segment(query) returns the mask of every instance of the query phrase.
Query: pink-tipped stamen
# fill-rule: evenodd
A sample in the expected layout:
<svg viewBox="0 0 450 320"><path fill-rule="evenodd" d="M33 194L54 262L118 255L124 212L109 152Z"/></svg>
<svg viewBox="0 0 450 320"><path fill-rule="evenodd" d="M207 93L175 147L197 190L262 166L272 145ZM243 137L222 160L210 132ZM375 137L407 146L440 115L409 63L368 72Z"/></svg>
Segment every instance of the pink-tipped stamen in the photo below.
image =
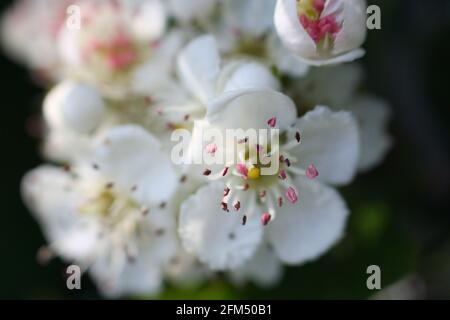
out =
<svg viewBox="0 0 450 320"><path fill-rule="evenodd" d="M216 153L217 149L217 145L214 143L210 143L212 144L208 144L205 148L207 153L215 155L214 154Z"/></svg>
<svg viewBox="0 0 450 320"><path fill-rule="evenodd" d="M270 127L274 128L276 126L277 118L275 117L273 117L267 121L267 123Z"/></svg>
<svg viewBox="0 0 450 320"><path fill-rule="evenodd" d="M287 177L286 171L284 169L280 171L279 174L279 178L283 180L285 180Z"/></svg>
<svg viewBox="0 0 450 320"><path fill-rule="evenodd" d="M243 177L247 178L248 176L248 168L244 165L246 164L237 164L236 166L237 170Z"/></svg>
<svg viewBox="0 0 450 320"><path fill-rule="evenodd" d="M291 187L289 187L285 194L286 198L289 202L293 204L297 202L298 201L298 197L296 191Z"/></svg>
<svg viewBox="0 0 450 320"><path fill-rule="evenodd" d="M319 175L318 171L314 165L315 164L310 164L306 170L306 175L310 180L314 179Z"/></svg>
<svg viewBox="0 0 450 320"><path fill-rule="evenodd" d="M269 222L271 219L271 215L268 213L264 213L261 217L261 222L263 226L266 226Z"/></svg>

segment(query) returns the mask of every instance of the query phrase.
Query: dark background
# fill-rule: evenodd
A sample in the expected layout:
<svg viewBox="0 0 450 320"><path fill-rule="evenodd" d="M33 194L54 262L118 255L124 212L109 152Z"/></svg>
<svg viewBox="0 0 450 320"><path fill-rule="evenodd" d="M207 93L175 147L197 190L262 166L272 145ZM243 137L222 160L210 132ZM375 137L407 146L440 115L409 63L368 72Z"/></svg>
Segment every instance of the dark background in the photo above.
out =
<svg viewBox="0 0 450 320"><path fill-rule="evenodd" d="M236 290L220 279L209 285L191 290L169 289L161 298L365 298L371 296L365 285L367 265L376 264L381 266L383 287L411 274L417 275L426 286L426 298L450 299L450 261L449 160L450 58L450 0L381 0L368 2L380 5L382 12L382 30L370 31L366 43L367 55L362 61L367 73L367 89L391 102L393 114L390 130L395 140L394 148L381 166L369 173L360 175L352 186L344 188L343 192L352 210L347 236L341 244L320 260L298 268L290 268L280 286L269 291L248 286L242 290ZM1 74L1 120L0 229L0 298L95 298L99 297L87 276L82 279L83 290L74 293L66 289L64 277L65 265L57 259L46 266L38 265L35 252L45 243L39 228L22 203L19 191L20 180L24 173L44 161L39 156L39 140L30 136L33 120L39 113L44 90L34 85L27 70L11 61L2 54L0 58ZM1 12L12 1L1 1Z"/></svg>

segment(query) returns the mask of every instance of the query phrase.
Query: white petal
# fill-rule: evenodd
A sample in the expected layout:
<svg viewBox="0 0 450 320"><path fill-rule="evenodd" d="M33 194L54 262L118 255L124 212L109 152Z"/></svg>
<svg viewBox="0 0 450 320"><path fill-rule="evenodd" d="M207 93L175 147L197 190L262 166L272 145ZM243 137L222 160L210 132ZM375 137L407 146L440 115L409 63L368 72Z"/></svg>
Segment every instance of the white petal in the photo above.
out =
<svg viewBox="0 0 450 320"><path fill-rule="evenodd" d="M277 32L284 45L296 53L303 57L314 58L317 54L316 45L308 33L304 29L299 20L297 13L297 0L278 0L276 6L274 18L274 21Z"/></svg>
<svg viewBox="0 0 450 320"><path fill-rule="evenodd" d="M304 57L299 56L298 58L304 63L309 65L318 67L325 66L330 66L337 65L342 63L351 62L356 60L364 56L365 54L365 50L360 48L348 52L337 56L326 58L309 59Z"/></svg>
<svg viewBox="0 0 450 320"><path fill-rule="evenodd" d="M271 287L277 284L281 279L283 268L278 258L274 253L272 249L268 247L267 243L263 243L251 259L241 267L231 271L230 274L232 281L238 285L242 285L249 280L262 287Z"/></svg>
<svg viewBox="0 0 450 320"><path fill-rule="evenodd" d="M202 264L197 260L195 256L186 252L180 244L177 255L175 257L168 265L166 270L167 274L171 283L173 283L178 287L190 287L195 286L210 277L213 274L206 266Z"/></svg>
<svg viewBox="0 0 450 320"><path fill-rule="evenodd" d="M95 272L91 271L91 275L96 282L102 294L110 298L116 298L124 296L149 295L157 294L161 289L163 277L160 267L159 269L137 261L133 263L128 263L119 276L114 278L109 278L108 275L101 271Z"/></svg>
<svg viewBox="0 0 450 320"><path fill-rule="evenodd" d="M231 212L225 212L221 210L220 205L224 189L224 185L219 182L215 182L203 187L198 190L196 194L190 197L182 204L180 213L179 224L179 232L183 245L188 252L197 256L200 261L208 265L211 269L216 270L232 269L240 266L253 255L261 241L262 235L262 228L257 218L249 218L245 226L242 225L242 214Z"/></svg>
<svg viewBox="0 0 450 320"><path fill-rule="evenodd" d="M58 55L65 66L72 68L80 67L83 65L83 61L82 56L78 43L79 30L75 30L67 28L61 28L58 35L57 43Z"/></svg>
<svg viewBox="0 0 450 320"><path fill-rule="evenodd" d="M148 41L153 41L161 37L165 30L166 24L166 14L165 9L160 0L148 0L139 4L137 13L132 19L132 27L135 34L139 40Z"/></svg>
<svg viewBox="0 0 450 320"><path fill-rule="evenodd" d="M359 169L365 171L370 169L377 165L381 162L392 145L392 140L388 133L388 129L387 128L390 117L390 110L386 102L375 97L369 96L364 96L357 99L349 106L348 110L354 114L358 121L360 130L361 150L361 154L359 164Z"/></svg>
<svg viewBox="0 0 450 320"><path fill-rule="evenodd" d="M90 136L75 133L69 130L59 129L50 129L43 142L42 151L46 159L58 162L68 162L70 163L85 159L90 156L93 150Z"/></svg>
<svg viewBox="0 0 450 320"><path fill-rule="evenodd" d="M162 91L166 88L169 83L173 81L170 77L168 68L163 61L157 61L156 62L154 58L150 58L149 60L138 67L134 70L131 76L131 86L133 93L135 93L144 96L152 96Z"/></svg>
<svg viewBox="0 0 450 320"><path fill-rule="evenodd" d="M175 170L172 164L170 157L161 150L160 144L153 136L137 125L124 125L112 129L108 131L96 151L95 160L100 167L101 172L110 178L114 185L124 192L129 192L134 185L138 189L131 194L140 204L145 204L150 206L168 200L174 191L178 182Z"/></svg>
<svg viewBox="0 0 450 320"><path fill-rule="evenodd" d="M344 0L344 6L343 19L344 21L342 29L336 36L333 49L333 55L337 55L354 50L362 45L366 36L366 21L367 17L366 12L367 5L365 0Z"/></svg>
<svg viewBox="0 0 450 320"><path fill-rule="evenodd" d="M189 88L193 95L197 97L201 102L205 103L215 95L215 88L216 80L219 74L220 68L220 58L216 42L213 36L209 35L204 35L193 40L179 53L177 63L179 76L183 81L186 87Z"/></svg>
<svg viewBox="0 0 450 320"><path fill-rule="evenodd" d="M158 42L155 53L155 58L160 60L172 70L175 59L182 47L192 35L189 31L175 29L169 32L162 38Z"/></svg>
<svg viewBox="0 0 450 320"><path fill-rule="evenodd" d="M54 128L61 128L63 127L82 134L86 134L92 132L99 124L105 111L104 103L99 93L94 88L68 80L59 84L50 91L44 102L44 116L49 125Z"/></svg>
<svg viewBox="0 0 450 320"><path fill-rule="evenodd" d="M351 113L343 111L337 112L333 112L326 107L320 106L309 112L297 121L296 125L301 135L301 142L296 148L291 150L298 159L298 163L301 168L306 169L311 163L315 165L319 173L318 179L324 182L334 184L345 184L351 181L355 174L359 157L359 135L357 123L355 119Z"/></svg>
<svg viewBox="0 0 450 320"><path fill-rule="evenodd" d="M292 100L287 96L275 91L258 89L244 89L225 93L209 104L207 114L207 119L213 124L223 128L232 129L250 129L269 128L267 122L273 117L277 117L276 128L285 129L291 125L296 120L296 109Z"/></svg>
<svg viewBox="0 0 450 320"><path fill-rule="evenodd" d="M363 77L363 70L360 65L356 63L344 64L334 67L320 68L311 68L308 76L294 84L294 90L298 91L301 100L306 102L308 108L318 105L326 105L333 109L341 109L347 107L355 95Z"/></svg>
<svg viewBox="0 0 450 320"><path fill-rule="evenodd" d="M285 205L277 210L277 217L267 225L267 236L276 253L283 262L290 264L300 264L317 258L331 248L343 235L348 214L348 210L343 200L337 192L333 189L317 182L308 180L302 177L295 181L296 187L299 191L299 201L294 205Z"/></svg>
<svg viewBox="0 0 450 320"><path fill-rule="evenodd" d="M280 84L278 80L266 66L256 61L247 61L235 61L225 66L220 75L217 87L219 92L223 92L236 90L253 88L270 89L277 91L280 89Z"/></svg>
<svg viewBox="0 0 450 320"><path fill-rule="evenodd" d="M95 244L100 230L99 226L94 223L89 219L79 215L76 209L78 199L75 188L75 182L71 176L60 168L49 166L42 166L30 172L23 178L22 185L22 195L27 205L34 214L41 226L52 250L56 251L60 255L67 260L84 261L91 257L96 249Z"/></svg>
<svg viewBox="0 0 450 320"><path fill-rule="evenodd" d="M281 42L277 35L274 33L270 35L268 41L268 49L270 58L274 63L278 70L285 74L295 77L301 77L307 74L309 69L309 65L305 63L295 54L287 49Z"/></svg>
<svg viewBox="0 0 450 320"><path fill-rule="evenodd" d="M259 37L272 28L273 22L273 17L275 5L275 0L228 0L224 2L224 14L226 21L229 26L242 32L245 36L254 37Z"/></svg>

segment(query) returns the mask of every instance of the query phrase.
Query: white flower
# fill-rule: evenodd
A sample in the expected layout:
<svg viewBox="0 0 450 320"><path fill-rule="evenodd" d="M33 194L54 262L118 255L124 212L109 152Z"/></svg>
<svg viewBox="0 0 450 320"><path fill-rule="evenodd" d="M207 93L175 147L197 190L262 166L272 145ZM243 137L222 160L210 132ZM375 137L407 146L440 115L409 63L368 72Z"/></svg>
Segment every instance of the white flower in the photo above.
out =
<svg viewBox="0 0 450 320"><path fill-rule="evenodd" d="M61 29L59 36L59 51L68 76L80 79L84 82L96 86L107 96L113 98L125 98L134 93L135 86L134 80L143 78L135 75L140 73L142 68L149 69L149 63L156 67L164 82L164 75L170 71L171 55L165 50L161 50L166 47L161 42L166 26L166 13L163 6L159 0L133 1L117 1L110 0L101 2L84 1L78 4L83 15L82 25L79 31L66 28Z"/></svg>
<svg viewBox="0 0 450 320"><path fill-rule="evenodd" d="M351 61L359 58L364 55L364 51L360 47L365 40L366 32L366 0L277 0L274 19L277 32L285 46L297 54L308 64L317 66Z"/></svg>
<svg viewBox="0 0 450 320"><path fill-rule="evenodd" d="M196 122L194 132L197 126L216 130L235 129L260 129L275 127L280 130L280 144L271 139L270 150L261 149L259 145L248 145L243 135L234 146L238 149L236 157L219 169L205 170L204 174L213 180L219 180L202 188L182 205L179 226L180 236L187 251L197 255L200 260L214 269L233 269L241 266L253 256L263 239L263 225L268 225L264 231L266 240L272 245L277 256L285 263L298 264L315 258L326 251L342 236L348 211L344 202L336 191L325 183L338 185L350 182L355 173L359 152L359 141L356 121L349 112L331 112L327 107L319 107L297 120L295 106L287 96L270 90L250 89L227 92L209 105L206 120ZM282 159L277 170L270 174L262 175L263 169L261 159L268 159L273 163ZM194 133L190 148L197 151L205 148L204 142L198 140Z"/></svg>
<svg viewBox="0 0 450 320"><path fill-rule="evenodd" d="M167 95L159 101L160 107L154 108L158 113L164 116L169 128L173 129L190 127L193 120L203 118L206 112L208 102L225 92L245 88L268 88L277 90L280 86L279 82L272 74L269 69L259 62L246 59L233 60L223 65L217 45L216 39L210 35L205 35L194 39L185 46L179 53L177 57L177 72L179 83L173 83L162 95Z"/></svg>
<svg viewBox="0 0 450 320"><path fill-rule="evenodd" d="M389 105L381 99L368 94L359 92L363 77L363 69L357 64L346 64L328 68L313 68L307 77L299 80L293 84L290 90L292 94L299 98L299 106L300 110L306 110L310 109L316 105L328 105L334 110L342 110L351 111L357 119L360 130L360 142L361 140L359 167L360 171L366 171L381 163L392 145L392 139L389 134L387 128L390 118L390 112Z"/></svg>
<svg viewBox="0 0 450 320"><path fill-rule="evenodd" d="M105 294L114 296L126 294L155 293L161 285L164 265L174 256L176 249L176 239L174 231L174 214L163 209L161 205L169 200L176 187L177 178L168 156L161 151L159 143L141 127L129 125L111 129L98 147L90 165L81 165L65 170L54 167L46 166L33 170L24 178L22 187L25 200L41 224L48 241L50 249L64 258L78 264L84 269L88 269L100 288Z"/></svg>

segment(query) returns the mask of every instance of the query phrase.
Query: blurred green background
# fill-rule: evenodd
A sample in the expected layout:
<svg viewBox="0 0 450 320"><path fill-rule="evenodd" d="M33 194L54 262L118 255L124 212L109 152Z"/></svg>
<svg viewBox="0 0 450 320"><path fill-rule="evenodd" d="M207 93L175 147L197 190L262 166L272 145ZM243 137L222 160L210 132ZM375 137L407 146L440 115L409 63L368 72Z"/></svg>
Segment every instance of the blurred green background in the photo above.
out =
<svg viewBox="0 0 450 320"><path fill-rule="evenodd" d="M449 163L450 55L450 0L379 0L368 2L382 8L382 30L370 31L366 43L367 55L362 61L367 73L367 88L391 102L394 117L390 129L395 141L394 148L382 165L369 173L360 175L352 185L341 189L352 211L345 239L335 248L319 260L297 268L287 268L283 282L275 289L263 290L250 286L235 289L220 277L209 285L188 289L169 288L160 298L200 299L245 298L314 298L365 299L377 293L366 288L366 267L373 264L381 267L383 288L408 277L414 279L403 293L422 298L450 299L450 258ZM1 55L0 60L2 80L1 135L2 139L0 189L0 298L100 298L88 277L82 277L83 291L68 291L65 285L65 266L58 258L45 267L36 262L36 251L45 243L38 226L23 205L19 193L20 180L23 174L40 163L38 139L33 138L33 118L38 116L44 90L34 86L26 70ZM1 1L2 12L12 1Z"/></svg>

